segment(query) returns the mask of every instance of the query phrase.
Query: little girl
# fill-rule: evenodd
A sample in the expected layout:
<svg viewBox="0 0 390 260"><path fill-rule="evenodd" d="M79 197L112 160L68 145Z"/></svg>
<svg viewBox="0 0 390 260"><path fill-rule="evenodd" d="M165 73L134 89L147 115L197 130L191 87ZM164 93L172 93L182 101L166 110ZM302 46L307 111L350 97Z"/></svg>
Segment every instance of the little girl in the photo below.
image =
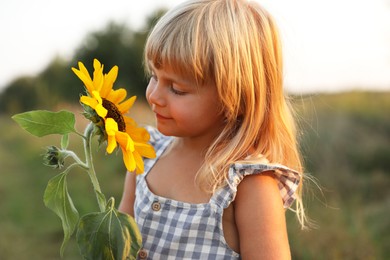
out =
<svg viewBox="0 0 390 260"><path fill-rule="evenodd" d="M145 65L151 77L146 93L146 97L156 117L157 129L148 128L157 158L145 160L145 173L137 176L131 172L127 174L120 210L134 216L142 233L143 247L139 253L138 259L290 259L290 252L285 220L285 211L295 200L298 219L304 226L305 217L301 201L302 168L297 145L294 121L283 93L282 58L278 32L270 15L259 4L242 0L197 0L183 3L167 13L161 18L148 37L145 49Z"/></svg>

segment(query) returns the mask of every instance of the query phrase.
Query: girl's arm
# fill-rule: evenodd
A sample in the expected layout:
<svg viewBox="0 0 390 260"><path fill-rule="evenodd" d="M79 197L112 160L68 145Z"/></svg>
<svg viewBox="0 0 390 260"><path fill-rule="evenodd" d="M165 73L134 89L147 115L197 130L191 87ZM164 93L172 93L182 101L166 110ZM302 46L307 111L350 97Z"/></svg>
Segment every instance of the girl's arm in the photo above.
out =
<svg viewBox="0 0 390 260"><path fill-rule="evenodd" d="M135 195L136 177L135 173L129 172L127 172L125 179L124 189L121 202L120 203L119 207L119 211L126 213L134 217L134 205Z"/></svg>
<svg viewBox="0 0 390 260"><path fill-rule="evenodd" d="M265 173L258 175L253 175L245 177L239 185L235 201L235 212L236 222L239 234L240 244L240 253L243 259L276 259L280 260L285 259L291 259L286 226L285 216L285 212L279 190L277 181L272 173Z"/></svg>

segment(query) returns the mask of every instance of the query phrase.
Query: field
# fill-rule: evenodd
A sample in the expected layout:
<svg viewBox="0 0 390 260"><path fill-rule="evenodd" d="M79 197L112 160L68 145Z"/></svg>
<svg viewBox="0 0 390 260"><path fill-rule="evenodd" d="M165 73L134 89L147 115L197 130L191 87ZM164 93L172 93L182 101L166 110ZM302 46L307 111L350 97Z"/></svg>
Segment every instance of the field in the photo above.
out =
<svg viewBox="0 0 390 260"><path fill-rule="evenodd" d="M287 213L291 248L294 259L390 259L390 150L390 93L374 93L352 92L336 94L322 94L294 97L293 103L298 115L301 128L301 141L306 170L317 182L318 186L312 181L306 181L305 198L307 213L317 226L307 230L301 230L291 211ZM59 250L63 235L59 218L44 206L42 196L48 180L58 172L42 165L41 155L47 145L59 145L60 139L57 135L44 138L33 137L16 125L9 116L3 115L0 119L0 260L19 259L60 259ZM104 149L95 145L96 154L95 163L102 189L106 196L113 196L119 204L125 173L121 153L106 156ZM84 171L73 171L69 177L69 191L74 199L76 206L81 214L97 208L91 184ZM138 122L150 123L152 117L143 104L138 104L132 112ZM73 238L65 251L64 259L80 259L77 246ZM71 148L80 152L81 141L79 137L71 136ZM81 132L86 120L79 116L77 128ZM82 111L78 108L72 108L77 114Z"/></svg>

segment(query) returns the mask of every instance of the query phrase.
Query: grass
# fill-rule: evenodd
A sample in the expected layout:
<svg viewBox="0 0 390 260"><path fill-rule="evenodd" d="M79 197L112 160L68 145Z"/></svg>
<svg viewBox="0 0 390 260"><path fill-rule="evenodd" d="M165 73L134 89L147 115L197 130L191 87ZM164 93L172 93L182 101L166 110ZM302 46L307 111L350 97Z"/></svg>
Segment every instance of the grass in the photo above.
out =
<svg viewBox="0 0 390 260"><path fill-rule="evenodd" d="M390 92L382 93L370 93L353 92L329 95L317 95L298 98L295 104L301 117L300 123L303 127L303 133L301 143L307 171L317 179L322 188L323 195L316 187L310 189L314 196L306 196L308 213L318 224L319 228L303 232L296 229L291 224L290 238L296 259L386 259L390 258L390 252L386 245L390 244L390 221L387 217L390 213L390 163L390 119L388 111L390 111Z"/></svg>

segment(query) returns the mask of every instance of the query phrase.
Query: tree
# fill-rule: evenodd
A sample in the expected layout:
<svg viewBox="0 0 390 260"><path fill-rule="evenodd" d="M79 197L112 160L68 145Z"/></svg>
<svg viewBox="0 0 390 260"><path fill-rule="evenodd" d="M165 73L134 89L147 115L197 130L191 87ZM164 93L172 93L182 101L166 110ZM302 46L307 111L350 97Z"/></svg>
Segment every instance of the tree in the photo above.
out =
<svg viewBox="0 0 390 260"><path fill-rule="evenodd" d="M124 24L120 24L112 22L108 23L104 29L87 34L82 43L75 51L73 57L70 61L65 60L59 57L54 57L51 63L41 72L35 77L20 77L10 84L0 96L0 113L15 113L40 108L51 109L60 102L78 103L80 94L84 91L82 85L77 78L71 71L71 67L77 67L77 62L81 61L86 65L88 70L92 71L91 65L95 57L99 60L108 68L118 65L119 69L119 73L115 85L118 88L124 88L129 92L128 96L137 95L140 100L144 99L146 87L148 82L144 72L143 61L143 54L145 42L150 29L154 26L157 21L166 11L165 9L160 9L147 18L145 28L138 31L133 31Z"/></svg>
<svg viewBox="0 0 390 260"><path fill-rule="evenodd" d="M78 61L82 61L86 66L93 63L93 59L96 58L102 62L105 66L105 68L110 68L117 64L119 68L119 74L116 82L116 86L125 88L133 95L143 96L147 82L146 82L142 65L142 58L144 39L140 39L140 37L144 38L142 34L134 32L123 25L112 23L110 23L105 30L92 33L87 36L82 46L76 50L72 63L72 66L76 66ZM92 68L87 69L92 70Z"/></svg>
<svg viewBox="0 0 390 260"><path fill-rule="evenodd" d="M5 89L0 97L0 112L5 112L13 114L33 109L39 107L38 96L37 90L35 87L36 82L35 78L31 77L21 77L11 82L9 86Z"/></svg>

